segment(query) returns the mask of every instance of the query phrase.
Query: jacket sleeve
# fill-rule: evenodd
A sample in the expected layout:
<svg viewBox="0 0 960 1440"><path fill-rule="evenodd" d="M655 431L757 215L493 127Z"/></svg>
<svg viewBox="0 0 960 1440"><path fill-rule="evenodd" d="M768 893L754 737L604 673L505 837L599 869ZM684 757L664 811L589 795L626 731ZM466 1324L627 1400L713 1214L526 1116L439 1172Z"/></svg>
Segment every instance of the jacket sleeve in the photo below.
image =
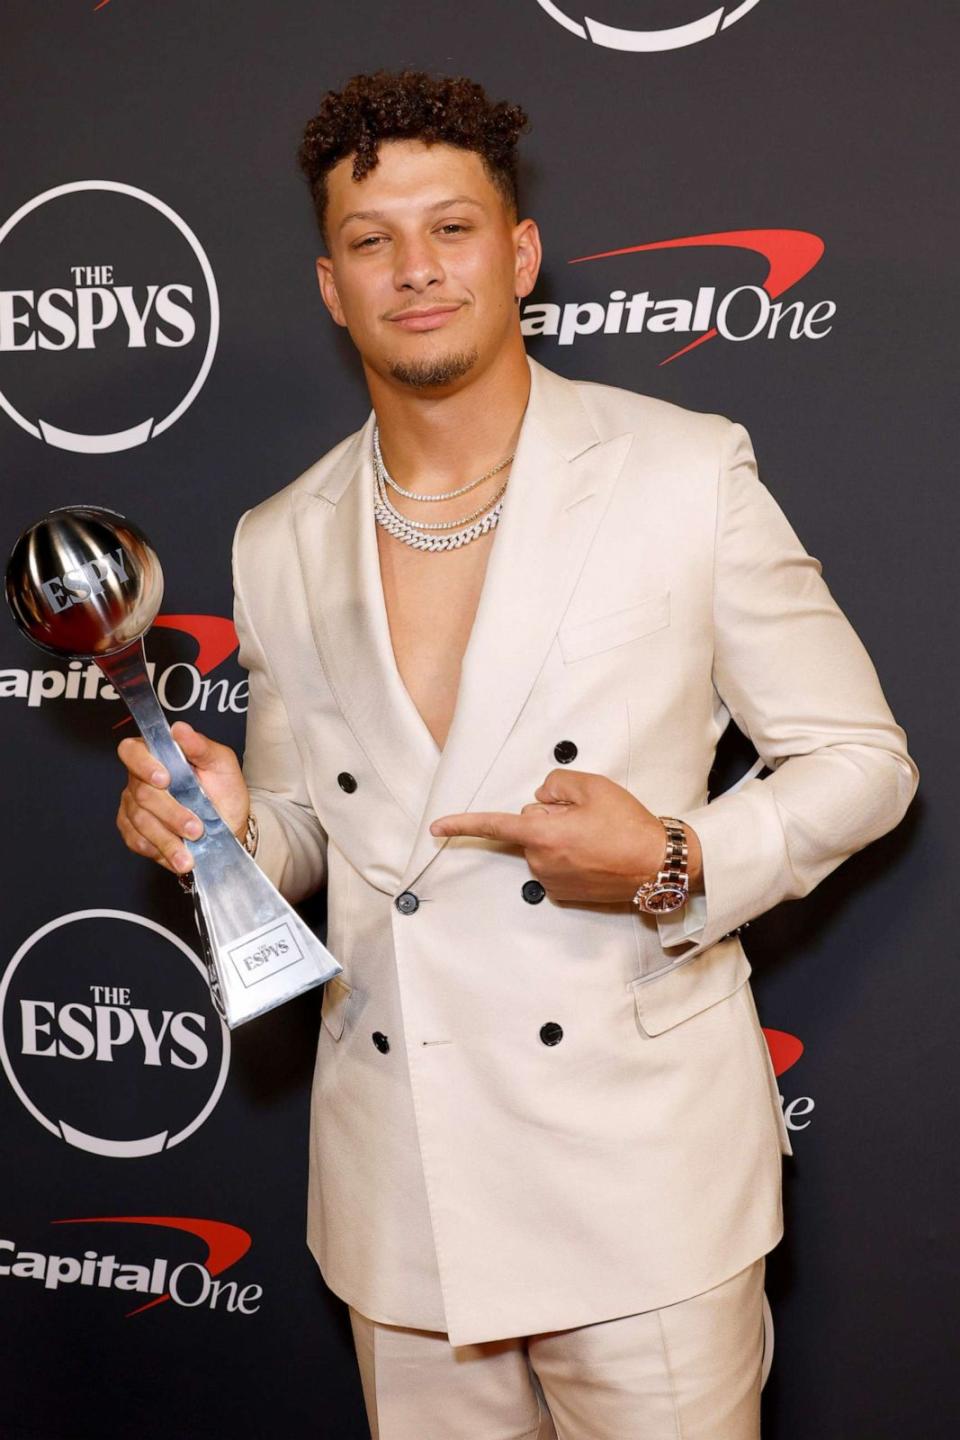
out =
<svg viewBox="0 0 960 1440"><path fill-rule="evenodd" d="M255 858L258 865L288 901L295 903L318 890L326 879L327 836L307 793L304 768L283 700L276 686L266 656L244 604L237 543L243 522L242 517L234 539L233 558L234 588L234 618L239 641L239 663L249 671L249 696L243 769L259 831Z"/></svg>
<svg viewBox="0 0 960 1440"><path fill-rule="evenodd" d="M678 959L692 958L738 927L786 899L802 897L849 856L893 828L903 816L918 786L918 769L906 750L906 737L889 710L869 655L822 580L820 562L807 554L776 502L759 480L750 439L742 425L730 425L720 466L714 572L714 686L726 709L773 773L679 816L697 832L703 851L704 892L675 915L658 920L663 947L684 946Z"/></svg>

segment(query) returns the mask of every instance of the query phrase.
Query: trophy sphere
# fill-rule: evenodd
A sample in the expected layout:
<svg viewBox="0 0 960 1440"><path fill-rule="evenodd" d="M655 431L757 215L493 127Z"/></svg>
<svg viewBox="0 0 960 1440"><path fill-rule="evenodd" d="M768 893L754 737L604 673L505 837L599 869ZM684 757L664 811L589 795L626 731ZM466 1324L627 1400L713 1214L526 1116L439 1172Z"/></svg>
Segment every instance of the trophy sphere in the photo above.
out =
<svg viewBox="0 0 960 1440"><path fill-rule="evenodd" d="M163 595L163 577L159 560L147 537L134 524L116 512L101 507L71 506L54 510L23 532L14 546L6 571L6 598L18 627L38 646L57 655L97 659L117 652L144 636L157 615Z"/></svg>

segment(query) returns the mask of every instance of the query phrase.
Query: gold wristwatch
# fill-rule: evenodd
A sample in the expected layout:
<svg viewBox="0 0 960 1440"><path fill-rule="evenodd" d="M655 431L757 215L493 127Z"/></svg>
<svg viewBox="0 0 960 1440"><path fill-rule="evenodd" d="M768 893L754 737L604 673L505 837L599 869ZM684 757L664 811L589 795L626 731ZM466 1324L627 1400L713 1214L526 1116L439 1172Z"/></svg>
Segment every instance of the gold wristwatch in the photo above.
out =
<svg viewBox="0 0 960 1440"><path fill-rule="evenodd" d="M652 914L667 914L680 908L687 903L689 895L688 852L686 836L680 821L670 817L657 817L665 828L667 840L665 857L655 879L644 883L639 886L632 899L641 911Z"/></svg>

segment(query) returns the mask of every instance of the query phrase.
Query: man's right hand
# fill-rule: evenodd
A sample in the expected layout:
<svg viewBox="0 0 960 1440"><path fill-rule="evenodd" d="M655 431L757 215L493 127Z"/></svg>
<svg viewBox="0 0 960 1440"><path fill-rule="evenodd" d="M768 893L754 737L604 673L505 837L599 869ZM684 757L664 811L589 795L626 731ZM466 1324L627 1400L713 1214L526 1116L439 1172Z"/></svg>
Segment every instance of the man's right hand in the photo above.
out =
<svg viewBox="0 0 960 1440"><path fill-rule="evenodd" d="M152 859L173 873L182 874L192 869L193 859L183 839L196 840L203 832L203 825L196 815L168 794L169 773L150 753L142 739L129 737L120 743L116 752L129 773L127 784L121 795L116 824L129 850ZM230 748L206 738L186 722L178 721L171 727L174 738L193 767L205 793L237 837L243 838L249 813L249 793L236 755Z"/></svg>

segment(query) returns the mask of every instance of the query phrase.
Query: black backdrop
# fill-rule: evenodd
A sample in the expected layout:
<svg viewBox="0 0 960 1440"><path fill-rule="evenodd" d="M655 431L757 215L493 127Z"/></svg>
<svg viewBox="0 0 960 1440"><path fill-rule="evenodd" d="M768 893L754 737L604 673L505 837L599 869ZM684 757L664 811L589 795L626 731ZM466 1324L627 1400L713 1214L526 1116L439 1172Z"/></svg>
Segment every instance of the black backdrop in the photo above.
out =
<svg viewBox="0 0 960 1440"><path fill-rule="evenodd" d="M957 911L949 828L957 807L954 547L957 525L952 348L956 330L953 7L789 0L720 7L733 23L698 42L651 50L648 36L716 11L707 0L595 0L596 20L632 33L630 50L610 44L568 0L469 0L463 4L252 0L64 0L8 9L0 25L2 136L0 272L0 455L5 543L51 506L88 501L127 511L152 536L166 568L165 624L147 642L169 707L223 740L242 744L244 683L231 648L229 539L240 512L291 479L367 414L360 370L322 310L312 271L318 240L293 153L320 95L358 70L407 64L471 76L530 111L522 207L541 221L545 270L525 321L533 354L561 372L627 386L746 423L763 473L869 648L922 771L921 793L903 825L797 903L756 921L745 937L797 1153L785 1162L787 1236L767 1266L775 1355L763 1396L766 1440L936 1440L957 1435L954 1057ZM47 661L8 626L0 637L0 723L4 776L3 1008L0 1433L14 1440L236 1436L350 1440L366 1434L344 1308L326 1293L304 1244L308 1089L318 1017L316 993L233 1034L230 1054L182 942L194 945L189 912L171 879L128 856L115 835L119 707L86 673ZM751 762L731 744L719 767L718 786ZM722 304L726 331L664 364L708 328ZM617 319L616 292L647 297ZM212 365L190 405L181 408L212 349ZM658 247L572 265L569 261L638 246Z"/></svg>

